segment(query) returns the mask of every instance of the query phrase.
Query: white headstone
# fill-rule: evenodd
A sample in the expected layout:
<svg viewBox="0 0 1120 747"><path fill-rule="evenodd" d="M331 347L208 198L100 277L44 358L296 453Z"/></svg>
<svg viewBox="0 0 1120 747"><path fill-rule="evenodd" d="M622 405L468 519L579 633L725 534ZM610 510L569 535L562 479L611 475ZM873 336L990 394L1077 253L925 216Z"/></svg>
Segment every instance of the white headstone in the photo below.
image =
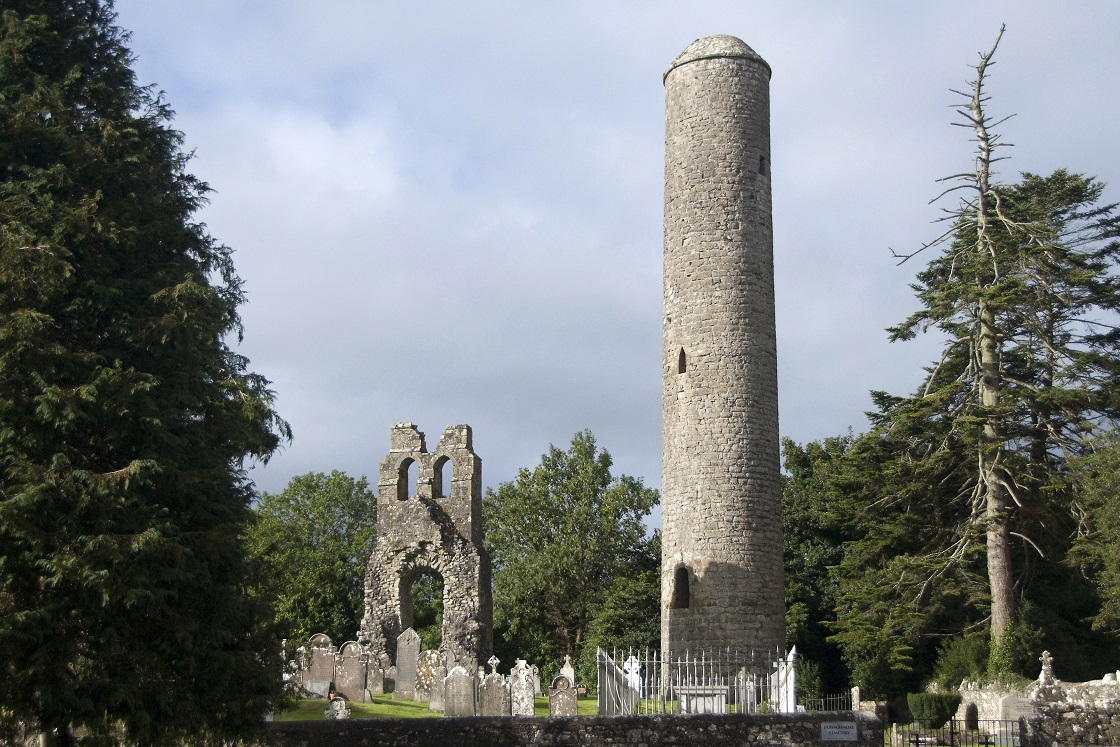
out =
<svg viewBox="0 0 1120 747"><path fill-rule="evenodd" d="M564 662L560 668L560 674L568 679L570 685L574 688L576 683L575 672L574 668L571 662L570 657L566 655L564 658Z"/></svg>
<svg viewBox="0 0 1120 747"><path fill-rule="evenodd" d="M532 675L531 671L523 660L518 660L518 664L511 672L510 680L511 700L512 716L534 716L535 694Z"/></svg>

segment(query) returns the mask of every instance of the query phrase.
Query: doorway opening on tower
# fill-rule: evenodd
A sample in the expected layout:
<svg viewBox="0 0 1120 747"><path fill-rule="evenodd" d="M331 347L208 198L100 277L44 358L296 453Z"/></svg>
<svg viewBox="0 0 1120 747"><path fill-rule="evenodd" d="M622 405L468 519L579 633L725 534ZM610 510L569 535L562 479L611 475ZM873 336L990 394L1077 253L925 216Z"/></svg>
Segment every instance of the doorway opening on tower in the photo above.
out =
<svg viewBox="0 0 1120 747"><path fill-rule="evenodd" d="M670 609L688 609L690 600L690 579L688 567L680 566L675 569L670 604Z"/></svg>
<svg viewBox="0 0 1120 747"><path fill-rule="evenodd" d="M682 374L686 373L687 365L686 354L684 348L682 347L679 352L678 361L678 373Z"/></svg>

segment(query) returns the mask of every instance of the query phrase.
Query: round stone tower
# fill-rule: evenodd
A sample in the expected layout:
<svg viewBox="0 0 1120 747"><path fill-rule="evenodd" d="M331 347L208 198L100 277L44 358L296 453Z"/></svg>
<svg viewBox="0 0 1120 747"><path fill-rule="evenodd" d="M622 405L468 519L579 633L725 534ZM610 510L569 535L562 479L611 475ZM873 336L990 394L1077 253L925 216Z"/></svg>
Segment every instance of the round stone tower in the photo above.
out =
<svg viewBox="0 0 1120 747"><path fill-rule="evenodd" d="M665 159L662 500L663 504L662 647L666 653L725 648L768 654L783 647L785 634L771 204L768 63L736 37L718 35L695 41L675 60L664 77L666 89L666 154Z"/></svg>

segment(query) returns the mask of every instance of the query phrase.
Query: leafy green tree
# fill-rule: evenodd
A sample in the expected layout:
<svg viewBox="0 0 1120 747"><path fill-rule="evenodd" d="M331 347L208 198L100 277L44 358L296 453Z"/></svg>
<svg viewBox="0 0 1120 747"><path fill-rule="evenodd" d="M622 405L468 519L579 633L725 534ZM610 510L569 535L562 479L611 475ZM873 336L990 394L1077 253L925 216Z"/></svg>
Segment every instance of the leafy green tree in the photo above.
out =
<svg viewBox="0 0 1120 747"><path fill-rule="evenodd" d="M1008 187L993 180L994 152L1001 144L986 109L985 77L996 46L981 58L966 104L960 111L979 144L973 170L958 177L965 196L949 214L952 226L935 244L942 250L919 275L915 290L923 307L890 332L893 340L910 339L920 330L938 328L946 337L944 352L918 396L893 403L884 413L885 420L923 419L960 446L959 456L974 467L956 485L968 512L966 523L982 531L990 602L991 664L994 671L1008 671L1013 654L1004 635L1012 628L1031 561L1021 560L1024 549L1046 558L1049 544L1062 544L1072 528L1066 456L1083 452L1086 440L1102 422L1116 422L1120 377L1120 337L1113 321L1120 306L1120 285L1113 274L1120 249L1120 218L1114 205L1100 203L1103 187L1093 179L1059 170L1047 178L1025 173L1020 183Z"/></svg>
<svg viewBox="0 0 1120 747"><path fill-rule="evenodd" d="M861 490L863 483L854 483L844 474L848 466L845 456L855 437L847 436L810 443L803 447L786 438L782 444L785 473L782 485L782 505L786 606L787 645L796 645L800 654L799 691L803 690L801 683L802 663L813 662L811 669L819 675L818 689L832 694L846 688L849 674L836 644L827 640L832 631L828 627L838 601L838 589L832 572L843 558L845 544L858 536L852 521L856 515L851 498Z"/></svg>
<svg viewBox="0 0 1120 747"><path fill-rule="evenodd" d="M245 458L267 459L287 432L267 385L226 342L241 331L237 308L244 298L229 251L192 220L208 189L188 173L179 133L169 128L171 110L157 94L136 84L123 32L115 24L111 4L100 0L6 0L0 7L0 652L0 730L27 724L70 744L79 728L83 741L158 744L181 740L235 736L254 729L278 692L278 657L268 610L246 592L249 567L241 538L255 493L243 467Z"/></svg>
<svg viewBox="0 0 1120 747"><path fill-rule="evenodd" d="M354 638L363 614L364 574L376 538L376 501L364 477L356 480L335 469L330 474L310 473L292 478L284 490L278 494L262 493L256 519L247 532L247 545L252 556L261 560L265 571L258 583L258 593L274 599L277 625L291 641L304 641L315 633L327 633L337 645Z"/></svg>
<svg viewBox="0 0 1120 747"><path fill-rule="evenodd" d="M1073 553L1074 560L1098 590L1103 602L1093 619L1093 629L1114 639L1120 634L1120 437L1115 431L1094 443L1094 450L1074 463L1075 478L1085 512Z"/></svg>
<svg viewBox="0 0 1120 747"><path fill-rule="evenodd" d="M516 479L486 492L483 503L487 546L492 558L496 632L495 649L500 659L527 658L551 672L567 654L575 663L595 630L601 637L618 630L624 619L659 620L660 584L650 581L652 569L660 566L659 540L648 539L643 520L660 500L656 490L644 487L640 478L611 475L612 459L607 451L598 449L591 431L576 433L567 452L551 446L535 469L521 469ZM581 666L580 678L594 676ZM658 590L651 603L651 590L655 585Z"/></svg>

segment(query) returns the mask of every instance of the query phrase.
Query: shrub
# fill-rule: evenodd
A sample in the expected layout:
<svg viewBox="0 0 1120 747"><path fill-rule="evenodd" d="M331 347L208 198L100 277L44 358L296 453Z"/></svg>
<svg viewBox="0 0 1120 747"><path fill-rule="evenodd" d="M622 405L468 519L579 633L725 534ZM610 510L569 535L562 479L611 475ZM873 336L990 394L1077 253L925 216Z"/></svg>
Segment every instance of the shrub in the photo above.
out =
<svg viewBox="0 0 1120 747"><path fill-rule="evenodd" d="M961 702L961 696L956 693L907 693L907 702L910 710L916 722L922 726L935 729L943 726L955 713Z"/></svg>

